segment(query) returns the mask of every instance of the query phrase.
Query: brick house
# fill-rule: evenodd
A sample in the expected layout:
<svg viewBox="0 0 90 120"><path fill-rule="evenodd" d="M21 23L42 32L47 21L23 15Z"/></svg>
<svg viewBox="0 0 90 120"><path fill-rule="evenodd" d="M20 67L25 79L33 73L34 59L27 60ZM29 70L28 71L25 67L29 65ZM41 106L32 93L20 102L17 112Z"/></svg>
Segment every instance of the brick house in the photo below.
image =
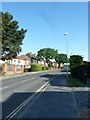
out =
<svg viewBox="0 0 90 120"><path fill-rule="evenodd" d="M17 56L16 58L20 63L23 59L24 63L24 68L29 68L31 63L31 60L28 56L24 55L19 55L21 56Z"/></svg>
<svg viewBox="0 0 90 120"><path fill-rule="evenodd" d="M0 72L7 74L15 74L24 72L25 67L26 68L29 68L30 66L30 59L25 55L22 55L18 56L15 58L11 60L4 60L6 61L0 60Z"/></svg>

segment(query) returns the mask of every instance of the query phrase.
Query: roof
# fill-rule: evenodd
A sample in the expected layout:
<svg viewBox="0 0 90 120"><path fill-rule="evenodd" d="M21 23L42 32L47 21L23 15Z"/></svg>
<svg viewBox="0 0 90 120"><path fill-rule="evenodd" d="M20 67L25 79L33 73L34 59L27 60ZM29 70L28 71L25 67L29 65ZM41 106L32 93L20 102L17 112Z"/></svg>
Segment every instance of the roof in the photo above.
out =
<svg viewBox="0 0 90 120"><path fill-rule="evenodd" d="M31 59L27 56L25 55L21 55L16 57L18 59L26 60L30 60Z"/></svg>
<svg viewBox="0 0 90 120"><path fill-rule="evenodd" d="M33 58L37 59L35 54L29 53L27 53L26 56L28 56L30 59Z"/></svg>

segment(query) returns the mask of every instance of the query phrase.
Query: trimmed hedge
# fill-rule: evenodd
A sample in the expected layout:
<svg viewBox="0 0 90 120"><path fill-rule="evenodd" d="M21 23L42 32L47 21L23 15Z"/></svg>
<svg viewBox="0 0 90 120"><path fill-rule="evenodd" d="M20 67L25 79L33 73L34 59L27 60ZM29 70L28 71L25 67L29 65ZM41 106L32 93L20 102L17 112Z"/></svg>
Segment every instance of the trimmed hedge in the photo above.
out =
<svg viewBox="0 0 90 120"><path fill-rule="evenodd" d="M74 66L73 65L70 69L71 73L71 77L73 78L77 78L77 73L78 67Z"/></svg>
<svg viewBox="0 0 90 120"><path fill-rule="evenodd" d="M40 71L42 71L42 65L37 63L32 63L31 66L31 72Z"/></svg>
<svg viewBox="0 0 90 120"><path fill-rule="evenodd" d="M88 66L87 69L88 69L87 72L87 77L90 78L90 62L88 62L87 65Z"/></svg>
<svg viewBox="0 0 90 120"><path fill-rule="evenodd" d="M48 70L48 67L44 66L42 66L42 70L45 71L43 70Z"/></svg>
<svg viewBox="0 0 90 120"><path fill-rule="evenodd" d="M87 83L87 65L80 65L79 67L78 65L77 76L82 82Z"/></svg>
<svg viewBox="0 0 90 120"><path fill-rule="evenodd" d="M71 75L73 78L77 78L82 81L82 82L87 83L87 78L90 78L90 63L85 63L85 64L73 67L71 67Z"/></svg>

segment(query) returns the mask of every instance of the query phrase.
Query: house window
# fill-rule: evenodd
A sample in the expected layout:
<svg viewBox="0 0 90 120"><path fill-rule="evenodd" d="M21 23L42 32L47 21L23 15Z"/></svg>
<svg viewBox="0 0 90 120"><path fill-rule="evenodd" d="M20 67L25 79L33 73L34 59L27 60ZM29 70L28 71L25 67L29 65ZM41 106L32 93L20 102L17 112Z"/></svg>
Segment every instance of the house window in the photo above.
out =
<svg viewBox="0 0 90 120"><path fill-rule="evenodd" d="M20 63L20 60L18 60L18 63Z"/></svg>

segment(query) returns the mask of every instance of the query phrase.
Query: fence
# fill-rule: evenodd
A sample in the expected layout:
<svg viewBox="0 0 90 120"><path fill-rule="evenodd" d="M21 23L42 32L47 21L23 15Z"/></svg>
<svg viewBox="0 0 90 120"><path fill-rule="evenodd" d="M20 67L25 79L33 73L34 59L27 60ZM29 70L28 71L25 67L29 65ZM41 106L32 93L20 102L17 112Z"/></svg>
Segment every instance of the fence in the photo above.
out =
<svg viewBox="0 0 90 120"><path fill-rule="evenodd" d="M24 65L19 65L7 64L2 64L2 73L7 74L16 74L24 72Z"/></svg>
<svg viewBox="0 0 90 120"><path fill-rule="evenodd" d="M7 70L8 72L13 71L13 65L9 64L7 64Z"/></svg>

